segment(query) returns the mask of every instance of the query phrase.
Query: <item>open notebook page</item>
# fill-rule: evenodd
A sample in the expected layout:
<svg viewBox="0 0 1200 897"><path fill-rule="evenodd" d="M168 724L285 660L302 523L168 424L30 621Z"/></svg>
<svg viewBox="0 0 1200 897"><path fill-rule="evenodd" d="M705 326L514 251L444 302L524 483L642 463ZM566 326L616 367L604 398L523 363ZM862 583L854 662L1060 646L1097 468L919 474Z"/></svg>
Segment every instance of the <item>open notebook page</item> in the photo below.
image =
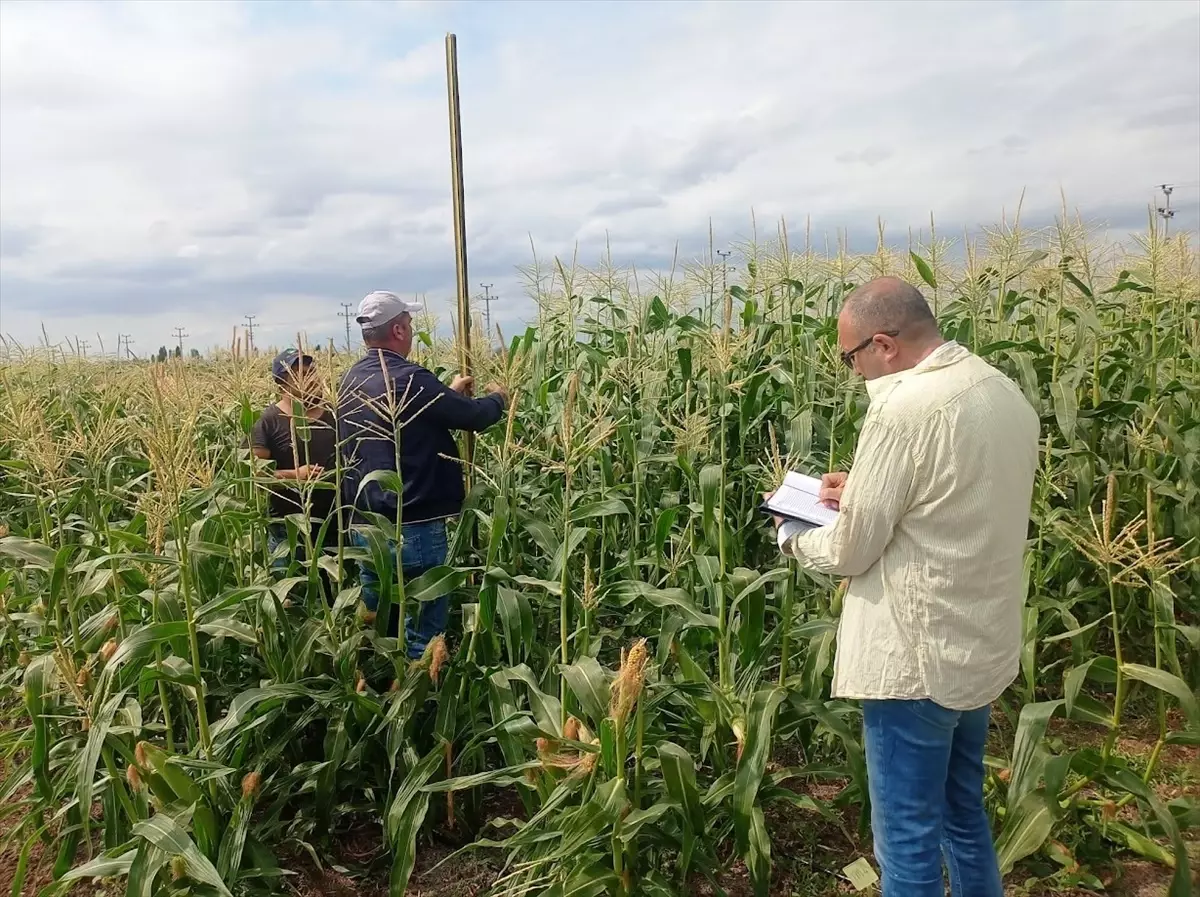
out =
<svg viewBox="0 0 1200 897"><path fill-rule="evenodd" d="M782 517L798 520L818 526L827 525L837 520L838 512L821 505L818 498L821 483L819 479L795 472L788 472L779 488L766 503L767 510Z"/></svg>

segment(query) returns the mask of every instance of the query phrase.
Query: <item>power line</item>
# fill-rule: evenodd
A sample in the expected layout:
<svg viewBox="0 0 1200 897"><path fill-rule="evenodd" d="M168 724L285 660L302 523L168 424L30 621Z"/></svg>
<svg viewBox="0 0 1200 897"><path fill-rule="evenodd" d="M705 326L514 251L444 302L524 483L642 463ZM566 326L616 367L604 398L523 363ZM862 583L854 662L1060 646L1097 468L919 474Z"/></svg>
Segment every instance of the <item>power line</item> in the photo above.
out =
<svg viewBox="0 0 1200 897"><path fill-rule="evenodd" d="M175 327L172 334L177 340L179 357L182 357L183 353L183 339L189 335L184 330L182 327Z"/></svg>
<svg viewBox="0 0 1200 897"><path fill-rule="evenodd" d="M351 318L354 316L351 311L352 307L351 303L342 302L343 311L338 313L345 321L346 349L348 353L351 349L351 330L350 326Z"/></svg>

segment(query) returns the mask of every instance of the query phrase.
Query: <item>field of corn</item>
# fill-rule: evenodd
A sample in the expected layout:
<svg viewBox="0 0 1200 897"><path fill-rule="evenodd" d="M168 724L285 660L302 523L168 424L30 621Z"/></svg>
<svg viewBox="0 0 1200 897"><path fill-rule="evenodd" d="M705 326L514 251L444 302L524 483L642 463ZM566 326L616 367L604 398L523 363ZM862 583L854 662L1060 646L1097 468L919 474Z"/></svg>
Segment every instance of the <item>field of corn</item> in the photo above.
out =
<svg viewBox="0 0 1200 897"><path fill-rule="evenodd" d="M450 632L413 664L359 608L354 550L345 544L313 565L273 576L265 549L265 471L252 469L244 439L272 393L266 352L157 362L83 360L57 349L6 344L0 375L0 879L18 894L234 895L308 893L301 867L357 879L346 893L635 895L843 893L842 865L871 852L859 710L829 695L841 583L801 572L781 558L757 503L787 469L847 469L867 402L862 384L838 360L834 322L842 295L871 276L895 272L924 288L945 332L1018 381L1042 417L1042 457L1029 532L1024 646L1019 678L996 707L987 797L1012 893L1122 887L1122 868L1152 867L1160 894L1191 895L1200 817L1200 707L1200 269L1193 241L1151 230L1124 246L1104 244L1068 221L1042 232L1001 225L969 243L931 238L859 257L778 234L655 277L606 263L590 271L558 259L525 268L538 316L522 334L474 334L473 373L508 384L514 397L506 420L475 441L467 512L453 532L450 564L411 582L392 577L393 600L403 606L451 592L455 599ZM424 336L417 354L441 376L462 368L458 344ZM355 355L325 347L316 357L330 396ZM336 601L323 601L319 567L335 581Z"/></svg>

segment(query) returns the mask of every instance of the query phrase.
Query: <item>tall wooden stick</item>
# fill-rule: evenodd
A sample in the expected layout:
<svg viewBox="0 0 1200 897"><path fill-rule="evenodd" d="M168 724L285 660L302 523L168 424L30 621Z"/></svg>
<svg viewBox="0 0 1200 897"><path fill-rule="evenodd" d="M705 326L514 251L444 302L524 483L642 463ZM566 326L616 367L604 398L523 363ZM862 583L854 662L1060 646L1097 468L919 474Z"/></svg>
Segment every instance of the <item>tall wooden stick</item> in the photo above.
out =
<svg viewBox="0 0 1200 897"><path fill-rule="evenodd" d="M453 218L456 255L457 303L459 330L458 346L461 372L464 376L471 376L471 320L469 303L463 168L456 35L449 32L446 37L446 61L450 134ZM474 435L468 431L465 442L467 489L471 484L471 467L474 451Z"/></svg>

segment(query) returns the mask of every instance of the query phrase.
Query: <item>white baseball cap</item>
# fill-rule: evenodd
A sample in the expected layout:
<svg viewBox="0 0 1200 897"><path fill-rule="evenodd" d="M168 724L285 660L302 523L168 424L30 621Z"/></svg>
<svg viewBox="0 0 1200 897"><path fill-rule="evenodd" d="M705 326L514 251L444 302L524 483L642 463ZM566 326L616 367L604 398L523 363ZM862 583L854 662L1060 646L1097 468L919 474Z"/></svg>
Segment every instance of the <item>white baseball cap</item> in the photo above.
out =
<svg viewBox="0 0 1200 897"><path fill-rule="evenodd" d="M406 301L389 291L375 291L367 295L360 303L356 319L359 324L368 327L376 327L393 320L403 313L414 315L424 310L422 304Z"/></svg>

